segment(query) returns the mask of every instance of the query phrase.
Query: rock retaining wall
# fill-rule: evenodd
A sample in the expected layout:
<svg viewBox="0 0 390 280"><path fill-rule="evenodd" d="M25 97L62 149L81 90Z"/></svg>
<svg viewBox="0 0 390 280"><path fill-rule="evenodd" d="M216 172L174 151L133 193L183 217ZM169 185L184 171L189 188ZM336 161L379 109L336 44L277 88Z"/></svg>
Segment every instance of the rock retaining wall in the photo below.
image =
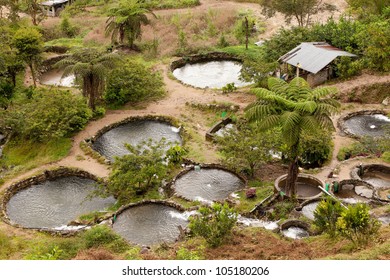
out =
<svg viewBox="0 0 390 280"><path fill-rule="evenodd" d="M348 136L356 139L360 139L361 137L358 136L349 132L346 127L345 125L345 121L350 118L355 116L362 115L369 115L380 114L387 115L388 112L387 112L383 110L361 110L363 111L358 111L352 112L340 117L337 122L337 125L338 127L344 134Z"/></svg>
<svg viewBox="0 0 390 280"><path fill-rule="evenodd" d="M173 71L178 68L185 66L188 62L188 64L192 64L211 61L221 61L226 60L242 62L242 59L239 58L231 54L226 53L222 52L209 52L211 53L204 54L200 54L188 56L182 58L172 62L170 66L170 70Z"/></svg>
<svg viewBox="0 0 390 280"><path fill-rule="evenodd" d="M2 198L1 203L1 215L3 219L6 223L16 227L22 227L18 225L11 222L7 214L6 210L7 204L13 195L24 189L28 188L34 185L40 184L46 181L51 180L58 178L70 176L75 176L93 180L96 181L100 181L101 179L90 173L83 170L76 168L61 167L51 170L46 170L39 174L23 180L13 184L7 188ZM61 233L61 231L50 229L35 229L35 230Z"/></svg>
<svg viewBox="0 0 390 280"><path fill-rule="evenodd" d="M208 130L205 135L205 139L208 141L213 141L214 139L215 133L220 129L228 124L232 123L232 119L230 118L226 118L220 121Z"/></svg>

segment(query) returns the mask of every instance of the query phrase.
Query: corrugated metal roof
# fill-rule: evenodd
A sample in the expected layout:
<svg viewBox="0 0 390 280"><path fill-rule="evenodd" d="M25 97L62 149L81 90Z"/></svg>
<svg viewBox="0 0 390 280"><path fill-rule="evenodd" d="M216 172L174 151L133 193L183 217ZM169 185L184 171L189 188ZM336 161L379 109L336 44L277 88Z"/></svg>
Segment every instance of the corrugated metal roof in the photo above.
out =
<svg viewBox="0 0 390 280"><path fill-rule="evenodd" d="M289 64L295 66L299 63L300 67L299 68L315 74L317 73L326 66L339 56L344 56L355 57L356 55L343 51L324 42L306 42L301 44L289 52L279 58L278 60Z"/></svg>

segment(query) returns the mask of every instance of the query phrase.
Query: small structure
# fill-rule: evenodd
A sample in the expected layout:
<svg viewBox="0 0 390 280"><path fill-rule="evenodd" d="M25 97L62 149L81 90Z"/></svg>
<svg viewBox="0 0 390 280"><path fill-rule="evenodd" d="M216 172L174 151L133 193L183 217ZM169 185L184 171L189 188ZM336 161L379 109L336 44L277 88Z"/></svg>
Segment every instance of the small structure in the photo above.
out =
<svg viewBox="0 0 390 280"><path fill-rule="evenodd" d="M51 0L40 3L40 4L43 8L47 16L49 16L54 17L59 16L60 12L64 9L66 5L70 4L75 0Z"/></svg>
<svg viewBox="0 0 390 280"><path fill-rule="evenodd" d="M319 85L329 79L332 75L332 68L328 65L339 56L357 57L355 55L332 46L325 42L305 42L302 43L292 50L279 58L278 61L282 63L291 65L297 68L297 74L300 69L304 71L300 73L300 76L306 79L311 86Z"/></svg>

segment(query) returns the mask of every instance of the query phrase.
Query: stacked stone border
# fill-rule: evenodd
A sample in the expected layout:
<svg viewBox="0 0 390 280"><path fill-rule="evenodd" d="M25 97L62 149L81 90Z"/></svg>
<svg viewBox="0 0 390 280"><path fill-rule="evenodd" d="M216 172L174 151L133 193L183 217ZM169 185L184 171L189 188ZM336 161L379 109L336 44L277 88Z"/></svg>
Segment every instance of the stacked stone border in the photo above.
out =
<svg viewBox="0 0 390 280"><path fill-rule="evenodd" d="M93 180L99 182L103 180L94 175L90 173L80 169L76 168L64 167L62 166L52 170L45 170L39 174L20 181L13 184L7 188L1 200L1 217L4 222L12 226L19 228L23 228L32 230L48 232L64 234L66 231L46 228L36 228L24 227L10 220L8 216L6 211L8 203L12 197L14 195L20 191L28 188L34 185L40 184L46 181L71 176L75 176L79 177Z"/></svg>
<svg viewBox="0 0 390 280"><path fill-rule="evenodd" d="M358 140L362 138L362 136L356 135L348 131L348 130L345 124L345 121L355 116L364 115L369 115L380 114L387 115L388 113L387 111L383 110L360 110L362 111L357 111L349 113L340 117L337 121L337 125L341 132L350 137Z"/></svg>
<svg viewBox="0 0 390 280"><path fill-rule="evenodd" d="M92 148L92 144L100 137L105 133L112 129L131 122L144 120L149 121L156 121L174 126L180 128L179 133L180 136L184 145L186 141L187 134L183 125L183 124L176 119L172 117L168 116L154 115L147 115L143 116L132 116L124 119L118 122L113 123L105 126L101 129L93 136L83 140L87 145L93 152L97 156L105 158L105 162L109 164L112 162L96 151Z"/></svg>
<svg viewBox="0 0 390 280"><path fill-rule="evenodd" d="M309 237L310 236L314 235L313 231L311 231L310 224L304 221L295 219L290 219L292 220L287 220L284 222L280 224L279 228L280 232L281 232L286 229L293 226L302 228L303 229L309 233Z"/></svg>
<svg viewBox="0 0 390 280"><path fill-rule="evenodd" d="M315 182L317 187L318 186L320 186L323 188L325 184L324 183L322 180L314 176L309 174L304 174L302 173L298 175L298 182L300 178L307 179L308 179ZM274 185L276 192L280 192L281 190L280 185L281 181L286 179L287 178L287 174L284 174L276 179ZM303 197L297 196L297 198L298 200L303 201L312 199L316 198L321 197L323 193L322 190L318 189L320 190L319 194L316 195L311 197Z"/></svg>
<svg viewBox="0 0 390 280"><path fill-rule="evenodd" d="M187 210L181 205L180 204L173 201L165 200L142 200L142 201L134 203L132 203L122 206L117 210L113 216L116 215L118 216L125 211L131 208L132 208L144 205L153 204L158 204L166 206L171 207L181 212L183 212Z"/></svg>
<svg viewBox="0 0 390 280"><path fill-rule="evenodd" d="M215 133L219 130L224 127L228 124L232 123L234 121L229 117L224 119L223 119L217 123L208 130L205 135L205 139L208 141L213 141L215 136Z"/></svg>
<svg viewBox="0 0 390 280"><path fill-rule="evenodd" d="M358 182L362 185L364 185L374 190L374 196L373 198L379 201L386 202L390 202L390 199L384 199L380 197L379 192L379 191L389 189L384 187L380 188L376 188L371 184L367 182L362 178L361 178L359 173L360 171L360 166L355 166L355 167L351 169L350 174L351 178ZM369 164L367 165L362 165L361 169L362 168L363 172L378 171L383 173L390 174L390 166L382 164Z"/></svg>
<svg viewBox="0 0 390 280"><path fill-rule="evenodd" d="M186 166L186 168L178 173L173 180L170 181L166 186L166 188L169 194L183 199L187 201L193 201L183 196L178 195L175 190L175 185L176 181L186 174L194 170L195 170L195 166L200 166L201 169L217 169L225 171L230 173L236 176L244 183L244 187L241 190L245 189L247 185L247 179L243 176L221 165L217 164L210 163L208 164L202 163L204 164L199 164L192 162L191 163L191 164ZM224 200L219 202L227 201L229 199L230 195Z"/></svg>
<svg viewBox="0 0 390 280"><path fill-rule="evenodd" d="M234 61L242 63L242 59L234 55L228 53L222 52L212 52L204 54L199 54L187 56L181 58L172 62L171 63L169 67L172 74L175 69L180 68L186 65L187 64L193 64L205 62L216 61ZM175 78L178 81L182 84L194 88L200 88L185 83Z"/></svg>

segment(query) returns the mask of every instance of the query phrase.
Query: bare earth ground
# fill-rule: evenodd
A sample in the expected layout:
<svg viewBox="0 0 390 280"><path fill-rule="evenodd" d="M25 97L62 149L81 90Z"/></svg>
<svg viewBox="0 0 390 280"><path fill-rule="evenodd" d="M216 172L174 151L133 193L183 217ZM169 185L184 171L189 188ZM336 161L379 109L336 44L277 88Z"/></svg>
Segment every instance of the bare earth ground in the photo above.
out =
<svg viewBox="0 0 390 280"><path fill-rule="evenodd" d="M124 110L108 111L102 119L88 123L87 127L73 138L73 144L69 155L57 162L41 166L9 180L0 187L1 192L14 183L28 177L49 167L61 166L78 167L101 177L107 177L110 171L109 166L100 164L92 158L84 154L79 145L81 141L92 136L99 130L105 126L130 116L155 115L168 115L180 119L189 112L186 102L209 103L214 101L225 102L230 102L240 105L241 110L248 104L254 100L254 96L246 94L244 90L228 95L222 95L219 91L197 89L183 85L177 81L168 77L168 68L167 64L161 64L157 69L163 72L164 81L166 85L167 95L164 99L147 105L144 109L136 110ZM286 255L286 240L279 241L275 238L272 242L258 234L251 239L254 243L253 249L247 244L244 250L253 250L253 258L271 258L304 259L311 258L311 252L310 245L298 242L292 242L290 251L295 253ZM366 74L350 80L335 84L341 93L346 93L361 85L366 85L381 82L390 82L390 75L382 76ZM229 8L233 9L251 8L260 16L260 9L258 5L249 3L240 3L227 1L203 0L202 5L191 10L206 11L211 8L220 9ZM342 136L338 130L333 135L335 148L331 162L318 175L321 179L325 179L329 172L339 165L336 156L339 148L353 141L349 138ZM267 31L259 39L268 38L285 22L280 14L275 17L267 20ZM30 232L22 229L18 229L0 222L0 230L28 238L32 237ZM340 179L348 178L351 167L359 163L359 159L341 163L339 175ZM240 245L242 241L250 245L251 241L245 242L238 237L234 237L233 243L219 248L226 253L226 258L230 258L228 252L236 250L236 245ZM199 121L196 132L202 138L209 127ZM381 108L381 105L365 105L353 104L353 111L362 108ZM187 8L178 10L158 11L158 15L186 12ZM268 170L273 174L267 174L271 180L281 169L272 167ZM345 1L328 1L338 6L342 11L346 6ZM273 248L264 248L259 251L255 251L256 244L267 244ZM317 16L315 20L325 20L330 14ZM213 255L224 256L221 252L210 252L210 259ZM85 160L77 160L78 155L84 156ZM275 244L283 245L279 252ZM213 159L212 155L208 157L206 152L205 159ZM374 159L370 159L363 162L379 161ZM332 243L333 250L338 251ZM327 251L324 256L333 252ZM335 122L339 116L335 116ZM317 252L315 256L320 257Z"/></svg>

